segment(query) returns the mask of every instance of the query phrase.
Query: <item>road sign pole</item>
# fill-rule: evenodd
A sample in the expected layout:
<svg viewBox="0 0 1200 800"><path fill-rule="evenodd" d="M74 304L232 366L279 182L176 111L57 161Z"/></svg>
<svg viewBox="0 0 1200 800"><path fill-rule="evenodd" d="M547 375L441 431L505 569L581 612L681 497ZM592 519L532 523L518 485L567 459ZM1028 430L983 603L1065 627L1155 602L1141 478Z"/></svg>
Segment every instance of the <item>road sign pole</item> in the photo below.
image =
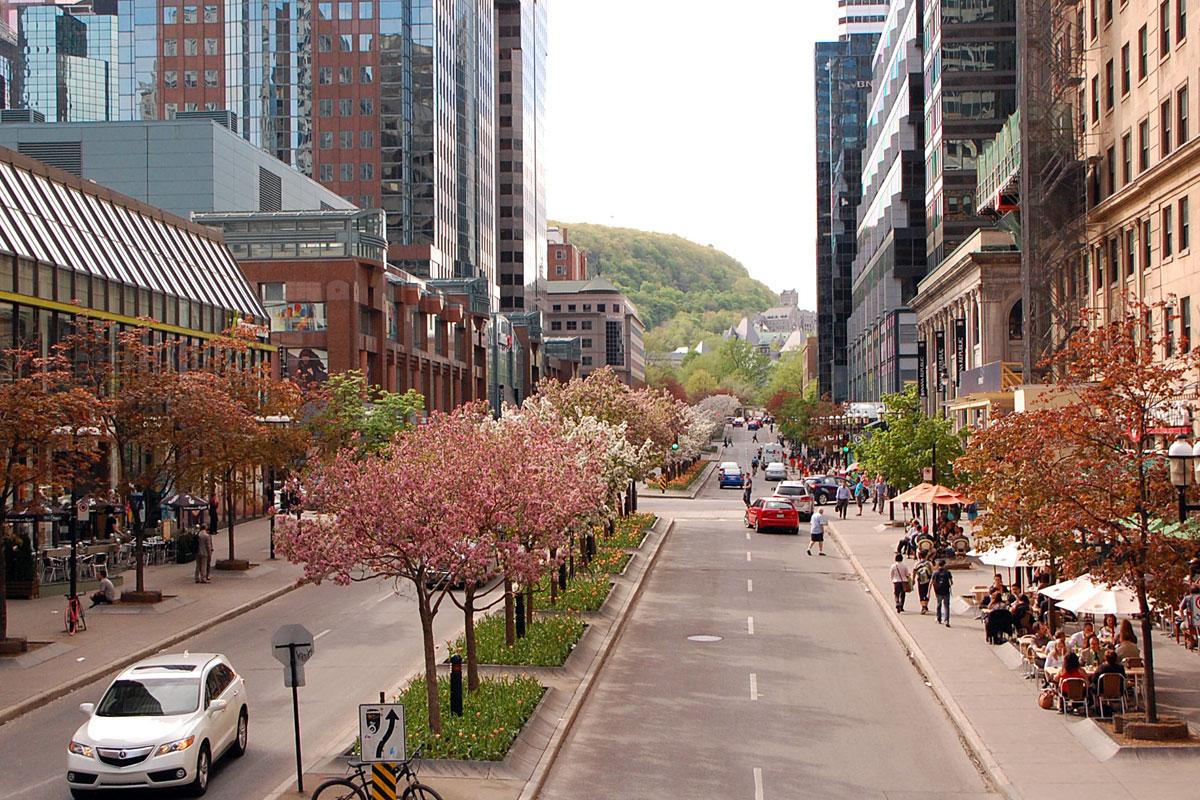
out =
<svg viewBox="0 0 1200 800"><path fill-rule="evenodd" d="M296 676L297 669L296 656L296 644L292 643L288 645L290 660L290 667L292 675L292 700L294 724L295 747L297 780L298 792L304 793L301 747L301 735L298 706L298 690Z"/></svg>

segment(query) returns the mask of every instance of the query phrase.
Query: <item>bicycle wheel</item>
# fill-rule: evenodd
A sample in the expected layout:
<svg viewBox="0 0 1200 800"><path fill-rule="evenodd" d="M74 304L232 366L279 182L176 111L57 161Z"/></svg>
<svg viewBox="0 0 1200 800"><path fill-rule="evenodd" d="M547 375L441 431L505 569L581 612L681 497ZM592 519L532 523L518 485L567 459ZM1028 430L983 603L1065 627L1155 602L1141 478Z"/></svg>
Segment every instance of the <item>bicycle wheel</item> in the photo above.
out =
<svg viewBox="0 0 1200 800"><path fill-rule="evenodd" d="M64 619L67 632L69 636L74 636L78 629L79 613L77 604L69 599L68 604L67 612Z"/></svg>
<svg viewBox="0 0 1200 800"><path fill-rule="evenodd" d="M402 800L443 800L440 794L427 785L417 782L409 784L401 796Z"/></svg>
<svg viewBox="0 0 1200 800"><path fill-rule="evenodd" d="M321 784L312 794L311 800L369 800L354 783L346 779L334 779Z"/></svg>

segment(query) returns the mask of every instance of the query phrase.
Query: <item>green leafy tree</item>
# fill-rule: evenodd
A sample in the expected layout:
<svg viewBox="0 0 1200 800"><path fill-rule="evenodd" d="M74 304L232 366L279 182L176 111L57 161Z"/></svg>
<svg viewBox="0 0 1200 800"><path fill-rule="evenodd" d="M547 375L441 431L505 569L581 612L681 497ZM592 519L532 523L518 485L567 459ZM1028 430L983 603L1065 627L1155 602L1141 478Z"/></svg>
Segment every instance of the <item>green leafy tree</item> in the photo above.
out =
<svg viewBox="0 0 1200 800"><path fill-rule="evenodd" d="M720 386L717 379L709 372L701 367L692 371L684 383L684 387L689 398L694 402L714 394Z"/></svg>
<svg viewBox="0 0 1200 800"><path fill-rule="evenodd" d="M362 457L379 451L399 432L411 426L414 415L425 409L424 398L419 392L411 389L403 393L396 393L369 386L362 371L353 370L331 376L325 384L314 388L310 401L318 409L308 422L314 445L324 455L331 455L346 447L355 447Z"/></svg>
<svg viewBox="0 0 1200 800"><path fill-rule="evenodd" d="M875 430L854 448L854 455L868 473L882 473L890 484L902 488L914 485L921 481L922 469L934 465L934 451L936 447L936 476L939 483L951 485L955 483L952 464L963 452L962 439L954 432L951 419L926 416L921 409L920 399L915 386L910 386L902 392L883 395L884 409L882 420L886 427Z"/></svg>
<svg viewBox="0 0 1200 800"><path fill-rule="evenodd" d="M782 355L779 360L771 369L767 387L767 396L773 396L781 392L801 392L805 391L806 355L801 352L790 352Z"/></svg>

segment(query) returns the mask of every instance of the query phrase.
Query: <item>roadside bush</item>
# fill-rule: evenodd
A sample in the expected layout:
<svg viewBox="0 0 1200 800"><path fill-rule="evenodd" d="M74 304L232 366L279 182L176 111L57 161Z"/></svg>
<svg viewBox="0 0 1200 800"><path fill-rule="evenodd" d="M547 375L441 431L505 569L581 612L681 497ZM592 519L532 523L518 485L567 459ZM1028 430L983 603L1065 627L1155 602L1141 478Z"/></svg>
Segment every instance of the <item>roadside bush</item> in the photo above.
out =
<svg viewBox="0 0 1200 800"><path fill-rule="evenodd" d="M552 615L535 619L526 629L526 636L517 639L513 647L505 646L505 620L502 614L489 616L476 624L477 650L479 664L490 664L555 667L563 665L583 633L586 624L578 616ZM450 655L458 654L465 658L465 644L463 638L448 644Z"/></svg>
<svg viewBox="0 0 1200 800"><path fill-rule="evenodd" d="M464 692L462 717L450 714L449 677L438 679L439 704L442 711L442 734L434 734L429 731L424 678L418 677L408 684L397 700L405 706L407 752L411 754L418 747L422 747L422 758L498 761L504 758L520 730L532 714L545 690L534 677L520 676L512 678L485 678L475 692Z"/></svg>

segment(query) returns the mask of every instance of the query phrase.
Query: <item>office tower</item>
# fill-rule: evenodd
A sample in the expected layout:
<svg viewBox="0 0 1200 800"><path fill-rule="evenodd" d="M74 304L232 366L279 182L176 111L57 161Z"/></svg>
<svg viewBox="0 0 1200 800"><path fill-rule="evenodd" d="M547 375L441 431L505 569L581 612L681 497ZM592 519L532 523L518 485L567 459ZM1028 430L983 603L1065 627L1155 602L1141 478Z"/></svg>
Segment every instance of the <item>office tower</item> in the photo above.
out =
<svg viewBox="0 0 1200 800"><path fill-rule="evenodd" d="M93 14L86 10L75 11L52 5L22 5L16 9L18 63L13 72L12 102L15 107L36 111L49 121L81 122L113 120L117 118L117 26L115 16Z"/></svg>
<svg viewBox="0 0 1200 800"><path fill-rule="evenodd" d="M494 177L495 48L492 0L280 0L258 5L226 0L119 0L122 117L136 119L170 118L180 113L233 112L235 118L224 115L243 137L361 206L386 210L389 261L414 274L439 279L486 277L496 305Z"/></svg>
<svg viewBox="0 0 1200 800"><path fill-rule="evenodd" d="M851 312L851 271L855 250L855 213L860 195L861 152L865 139L867 97L870 90L872 57L887 10L888 2L863 3L851 0L839 0L840 39L816 44L814 51L816 114L817 306L819 346L819 392L838 403L848 397L846 324Z"/></svg>
<svg viewBox="0 0 1200 800"><path fill-rule="evenodd" d="M547 0L496 0L497 58L497 218L499 290L501 311L523 311L526 307L525 286L547 276L546 200L543 153L547 36Z"/></svg>
<svg viewBox="0 0 1200 800"><path fill-rule="evenodd" d="M925 0L925 153L927 262L932 269L978 228L991 226L989 221L976 215L976 161L985 144L991 141L1016 108L1017 45L1016 40L1016 0L978 0L967 5L956 0Z"/></svg>
<svg viewBox="0 0 1200 800"><path fill-rule="evenodd" d="M865 149L862 154L861 201L857 208L857 250L851 275L852 308L848 326L850 400L877 401L882 393L899 391L906 380L916 379L915 316L902 313L916 291L916 283L925 273L926 253L923 115L922 8L921 0L897 0L891 5L875 53Z"/></svg>

